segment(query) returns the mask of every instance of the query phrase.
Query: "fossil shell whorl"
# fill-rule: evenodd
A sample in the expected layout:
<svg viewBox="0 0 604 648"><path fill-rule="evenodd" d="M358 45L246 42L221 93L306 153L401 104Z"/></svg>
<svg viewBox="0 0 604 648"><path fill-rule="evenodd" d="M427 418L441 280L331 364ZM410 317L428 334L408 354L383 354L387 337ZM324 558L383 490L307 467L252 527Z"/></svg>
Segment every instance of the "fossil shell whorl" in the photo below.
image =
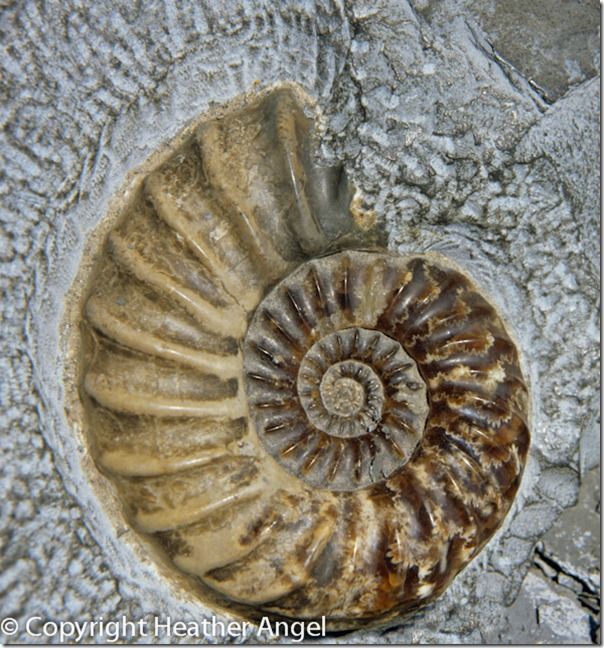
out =
<svg viewBox="0 0 604 648"><path fill-rule="evenodd" d="M82 355L82 399L95 460L116 485L134 529L159 541L176 567L202 582L201 596L256 617L266 612L291 618L327 617L333 629L383 621L419 608L437 596L493 534L507 512L518 487L528 448L527 395L515 348L499 316L470 280L443 258L431 256L404 257L384 252L348 249L373 247L377 239L351 213L352 190L339 170L321 169L313 163L308 102L297 88L283 87L246 101L196 126L123 204L122 217L110 233L91 277L84 312Z"/></svg>
<svg viewBox="0 0 604 648"><path fill-rule="evenodd" d="M393 272L396 266L394 258L373 253L356 252L323 258L304 264L276 287L258 308L248 330L244 347L244 356L250 412L261 440L269 452L290 471L314 486L342 490L351 490L382 480L409 458L422 434L428 411L427 391L414 360L406 353L400 341L381 332L377 325L383 300L380 296L386 273Z"/></svg>

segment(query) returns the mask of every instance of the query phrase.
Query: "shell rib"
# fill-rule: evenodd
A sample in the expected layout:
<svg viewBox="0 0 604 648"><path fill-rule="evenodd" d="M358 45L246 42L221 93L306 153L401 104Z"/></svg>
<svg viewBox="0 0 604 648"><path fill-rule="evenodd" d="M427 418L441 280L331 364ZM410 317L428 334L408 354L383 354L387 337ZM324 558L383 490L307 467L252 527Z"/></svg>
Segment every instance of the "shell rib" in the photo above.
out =
<svg viewBox="0 0 604 648"><path fill-rule="evenodd" d="M116 484L133 528L160 543L176 568L203 582L202 596L255 618L267 613L294 619L326 616L332 629L379 623L413 612L438 596L484 545L503 520L517 490L528 450L527 393L515 347L499 315L471 281L441 256L397 256L376 247L378 235L359 226L351 202L353 191L340 169L323 169L313 163L310 103L297 87L285 86L245 100L196 126L163 163L153 168L122 207L122 216L110 233L91 276L83 310L82 395L91 445L97 464Z"/></svg>

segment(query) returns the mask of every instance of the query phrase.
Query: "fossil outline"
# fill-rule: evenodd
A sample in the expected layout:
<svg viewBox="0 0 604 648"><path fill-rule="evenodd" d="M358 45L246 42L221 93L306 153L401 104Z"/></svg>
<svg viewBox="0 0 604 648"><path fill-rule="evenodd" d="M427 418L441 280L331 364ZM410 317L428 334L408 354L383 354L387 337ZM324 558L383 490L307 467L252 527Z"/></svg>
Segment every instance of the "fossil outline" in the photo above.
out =
<svg viewBox="0 0 604 648"><path fill-rule="evenodd" d="M527 389L520 369L517 351L499 315L468 278L440 255L399 256L385 251L370 214L358 208L353 188L340 168L321 168L313 160L313 104L297 86L289 84L243 99L197 128L124 204L122 217L111 231L89 280L83 318L82 395L93 456L119 489L130 524L142 534L155 537L177 568L198 578L222 600L254 615L268 613L291 618L314 618L325 614L332 629L383 622L415 611L438 596L490 538L505 517L519 484L529 444ZM304 397L283 367L299 366L327 347L333 345L365 347L365 360L342 355L336 378L314 375L313 389L324 395L339 384L338 394L355 393L354 414L381 444L377 450L367 442L338 465L323 460L323 473L307 476L321 467L321 452L307 440L285 447L266 440L292 431L281 415L266 423L267 405L254 385L258 365L286 387L305 413ZM359 424L330 404L329 413L310 414L312 426L341 424L332 448L360 446ZM414 386L404 398L369 362L375 350L400 362L387 369ZM387 429L383 427L385 395L416 400ZM357 405L377 389L369 415ZM305 331L306 346L297 339L293 321Z"/></svg>

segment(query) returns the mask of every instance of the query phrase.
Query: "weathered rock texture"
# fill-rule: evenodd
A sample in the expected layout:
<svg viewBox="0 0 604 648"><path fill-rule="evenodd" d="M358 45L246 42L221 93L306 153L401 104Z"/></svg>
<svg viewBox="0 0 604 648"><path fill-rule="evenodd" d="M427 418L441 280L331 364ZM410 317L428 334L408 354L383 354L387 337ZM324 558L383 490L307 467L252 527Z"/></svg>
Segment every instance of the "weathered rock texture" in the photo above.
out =
<svg viewBox="0 0 604 648"><path fill-rule="evenodd" d="M551 48L537 61L530 58L542 43L555 41L569 18L561 12L542 31L536 18L531 29L515 32L514 19L526 26L525 9L501 18L501 3L416 2L228 2L182 6L171 2L93 4L25 2L2 9L2 210L0 236L3 353L0 386L3 407L2 600L0 615L24 620L35 614L59 620L169 615L176 620L199 619L210 614L178 594L178 583L167 582L133 549L126 529L111 527L90 483L99 478L66 424L62 404L60 328L64 298L74 278L85 241L128 172L199 113L254 86L296 80L316 97L325 115L322 152L325 162L343 160L369 206L386 221L392 248L408 254L440 249L463 265L490 294L516 335L532 393L533 444L521 490L507 522L477 562L464 571L444 597L421 616L383 634L358 632L345 641L509 642L526 637L528 621L513 612L518 593L535 609L534 623L548 629L531 634L557 641L592 641L597 634L590 580L547 546L536 557L565 563L547 579L529 569L535 544L576 501L583 472L593 464L594 433L598 420L598 78L593 78L599 58L593 3L586 3L577 23L588 36L575 47ZM572 573L584 584L579 597Z"/></svg>

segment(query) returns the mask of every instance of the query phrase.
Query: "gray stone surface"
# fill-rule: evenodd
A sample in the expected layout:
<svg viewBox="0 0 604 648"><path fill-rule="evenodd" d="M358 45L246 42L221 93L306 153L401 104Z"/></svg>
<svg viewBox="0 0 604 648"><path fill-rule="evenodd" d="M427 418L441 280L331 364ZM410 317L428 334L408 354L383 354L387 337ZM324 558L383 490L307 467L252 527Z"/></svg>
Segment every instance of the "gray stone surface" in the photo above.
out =
<svg viewBox="0 0 604 648"><path fill-rule="evenodd" d="M517 69L548 104L556 101L571 88L596 75L600 65L599 41L600 37L600 3L596 0L549 0L545 2L527 2L523 0L461 0L457 2L440 2L436 0L415 0L415 5L432 24L446 24L446 21L461 15L466 22L478 25L489 48L500 61Z"/></svg>
<svg viewBox="0 0 604 648"><path fill-rule="evenodd" d="M582 607L571 591L550 581L533 567L527 574L521 591L514 602L505 612L505 617L508 627L514 627L514 642L526 644L592 644L589 612ZM487 632L485 638L490 643L508 643L506 635L500 629L496 632Z"/></svg>
<svg viewBox="0 0 604 648"><path fill-rule="evenodd" d="M601 479L599 466L587 473L583 481L577 504L564 512L553 527L544 535L539 547L540 553L556 563L562 571L594 590L599 587L601 552L600 547L600 487Z"/></svg>
<svg viewBox="0 0 604 648"><path fill-rule="evenodd" d="M575 506L565 510L537 544L533 557L533 563L526 576L519 594L514 602L505 612L508 624L514 628L514 640L523 643L552 643L561 644L590 643L600 640L600 468L595 468L586 474L582 482L578 501ZM499 629L485 635L487 640L494 643L501 643L504 637Z"/></svg>
<svg viewBox="0 0 604 648"><path fill-rule="evenodd" d="M533 447L518 499L502 530L440 600L418 617L385 632L358 632L344 642L589 642L597 635L593 611L582 603L575 576L593 586L594 565L581 562L563 539L570 523L588 529L595 516L577 510L568 524L559 515L577 502L580 482L597 455L598 297L598 110L599 100L597 16L592 3L573 2L572 12L552 12L543 31L527 19L528 3L404 0L213 3L131 2L100 3L69 1L44 5L30 0L4 7L0 16L2 154L0 237L2 449L0 616L23 621L34 614L53 620L140 619L159 614L181 620L205 618L209 613L159 577L154 566L135 557L126 533L110 526L93 488L95 476L83 469L87 450L74 443L62 409L61 356L58 338L64 297L74 277L86 239L127 173L204 109L252 87L286 79L296 80L317 98L326 118L321 155L343 160L388 229L391 248L405 251L442 250L467 269L501 307L518 339L532 391ZM572 25L586 38L567 38ZM14 639L41 642L20 631ZM534 554L535 543L542 538L542 557ZM538 566L546 560L551 577Z"/></svg>

